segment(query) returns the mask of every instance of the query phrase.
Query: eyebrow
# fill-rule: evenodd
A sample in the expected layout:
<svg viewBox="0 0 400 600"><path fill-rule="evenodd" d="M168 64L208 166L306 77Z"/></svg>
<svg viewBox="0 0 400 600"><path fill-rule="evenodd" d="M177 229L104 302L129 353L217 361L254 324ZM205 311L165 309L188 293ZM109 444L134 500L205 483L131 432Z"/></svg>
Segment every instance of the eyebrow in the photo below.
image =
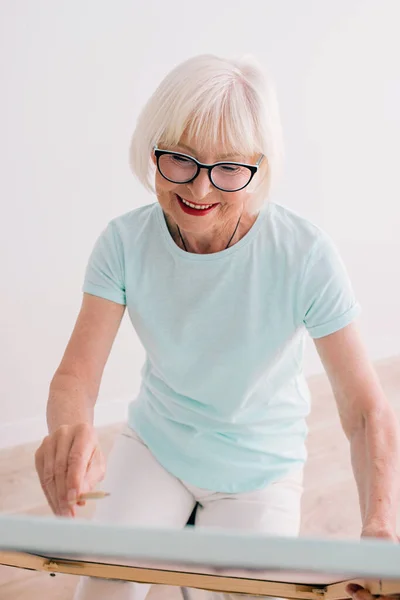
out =
<svg viewBox="0 0 400 600"><path fill-rule="evenodd" d="M230 153L232 154L223 154L218 157L217 161L225 160L229 158L233 161L235 160L231 157L235 156L240 158L240 155L236 154L237 155ZM194 155L196 154L196 151L192 148L183 143L179 143L178 146L179 146L186 149L189 152Z"/></svg>

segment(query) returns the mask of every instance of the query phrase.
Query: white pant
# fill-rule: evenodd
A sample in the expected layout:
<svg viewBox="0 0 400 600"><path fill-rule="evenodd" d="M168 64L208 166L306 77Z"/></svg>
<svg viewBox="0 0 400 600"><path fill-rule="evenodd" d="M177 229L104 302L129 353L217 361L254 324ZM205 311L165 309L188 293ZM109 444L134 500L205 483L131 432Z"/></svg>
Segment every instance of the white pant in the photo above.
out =
<svg viewBox="0 0 400 600"><path fill-rule="evenodd" d="M163 468L133 430L127 427L118 437L109 457L103 489L110 492L110 496L98 502L94 520L99 522L104 521L135 526L184 527L198 502L195 526L209 526L257 531L268 535L297 536L300 528L300 510L303 474L302 469L260 490L246 493L230 494L210 491L193 486L178 479ZM74 600L144 600L151 585L82 577L79 582ZM235 595L207 592L207 599L230 600ZM199 596L204 597L204 592L196 592ZM190 598L196 594L190 590Z"/></svg>

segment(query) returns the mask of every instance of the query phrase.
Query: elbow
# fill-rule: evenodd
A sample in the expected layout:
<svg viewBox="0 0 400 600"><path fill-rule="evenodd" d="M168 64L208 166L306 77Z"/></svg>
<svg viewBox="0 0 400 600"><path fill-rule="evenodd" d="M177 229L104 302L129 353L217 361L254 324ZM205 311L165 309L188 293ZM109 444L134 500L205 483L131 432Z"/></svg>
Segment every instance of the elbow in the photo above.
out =
<svg viewBox="0 0 400 600"><path fill-rule="evenodd" d="M378 403L372 408L361 413L360 418L360 424L353 430L352 434L361 430L368 435L378 436L384 433L389 441L390 438L396 437L400 440L400 429L397 416L393 409L387 400L385 398L384 402Z"/></svg>

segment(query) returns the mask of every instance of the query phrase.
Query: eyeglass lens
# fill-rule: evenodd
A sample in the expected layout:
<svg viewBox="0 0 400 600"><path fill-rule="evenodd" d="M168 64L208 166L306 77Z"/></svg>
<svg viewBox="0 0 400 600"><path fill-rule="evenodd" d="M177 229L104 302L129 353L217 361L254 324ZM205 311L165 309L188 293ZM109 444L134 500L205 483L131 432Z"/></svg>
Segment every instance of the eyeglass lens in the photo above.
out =
<svg viewBox="0 0 400 600"><path fill-rule="evenodd" d="M164 154L159 157L159 168L162 174L168 179L176 183L184 183L193 179L197 172L197 164L189 158L180 155L170 154ZM214 166L211 171L211 178L213 183L218 187L228 191L245 187L251 178L251 170L246 167L227 163Z"/></svg>

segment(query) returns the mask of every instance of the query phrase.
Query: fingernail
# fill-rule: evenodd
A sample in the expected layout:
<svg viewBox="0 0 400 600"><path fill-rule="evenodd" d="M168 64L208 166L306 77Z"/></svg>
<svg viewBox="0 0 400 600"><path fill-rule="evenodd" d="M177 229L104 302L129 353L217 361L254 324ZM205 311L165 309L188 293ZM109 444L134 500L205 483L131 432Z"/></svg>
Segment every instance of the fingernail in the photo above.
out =
<svg viewBox="0 0 400 600"><path fill-rule="evenodd" d="M70 490L69 491L67 497L68 502L71 503L75 502L76 500L77 495L77 491L74 489Z"/></svg>
<svg viewBox="0 0 400 600"><path fill-rule="evenodd" d="M362 586L361 586L357 584L349 584L346 586L346 590L349 594L353 594L362 589Z"/></svg>

